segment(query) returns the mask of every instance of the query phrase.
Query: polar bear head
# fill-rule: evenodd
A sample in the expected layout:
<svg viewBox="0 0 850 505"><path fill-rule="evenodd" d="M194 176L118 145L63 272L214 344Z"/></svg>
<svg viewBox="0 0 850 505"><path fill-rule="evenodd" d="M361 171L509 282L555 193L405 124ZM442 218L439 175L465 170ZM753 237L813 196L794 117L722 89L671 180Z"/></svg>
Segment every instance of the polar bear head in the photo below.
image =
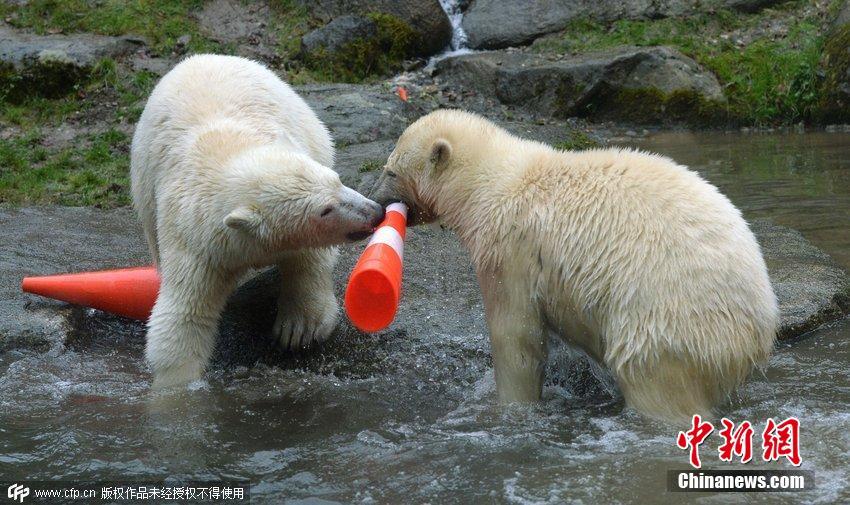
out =
<svg viewBox="0 0 850 505"><path fill-rule="evenodd" d="M463 202L466 198L461 189L475 183L471 170L476 165L478 155L487 136L487 129L494 128L489 122L473 114L456 110L439 110L422 117L409 126L398 140L370 196L374 200L383 205L402 200L409 208L409 225L430 223L449 211L449 207Z"/></svg>
<svg viewBox="0 0 850 505"><path fill-rule="evenodd" d="M225 204L223 223L231 233L239 237L243 245L255 245L267 250L279 250L328 246L362 239L368 236L383 218L383 207L342 184L338 176L333 170L318 163L308 156L275 146L248 150L231 163L228 197Z"/></svg>

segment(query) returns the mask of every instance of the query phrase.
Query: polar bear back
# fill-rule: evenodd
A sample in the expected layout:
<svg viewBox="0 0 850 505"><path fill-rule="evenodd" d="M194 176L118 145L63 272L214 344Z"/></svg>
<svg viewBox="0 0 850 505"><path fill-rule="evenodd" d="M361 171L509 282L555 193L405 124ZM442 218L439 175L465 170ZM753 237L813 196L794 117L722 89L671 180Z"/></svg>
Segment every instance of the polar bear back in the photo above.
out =
<svg viewBox="0 0 850 505"><path fill-rule="evenodd" d="M264 66L240 57L216 55L197 55L184 60L163 78L152 93L138 127L138 131L144 133L138 143L160 144L164 149L179 144L179 137L199 127L220 119L233 119L249 126L256 134L275 141L290 143L294 148L304 151L319 163L329 167L333 165L333 145L328 131L304 101L290 87Z"/></svg>

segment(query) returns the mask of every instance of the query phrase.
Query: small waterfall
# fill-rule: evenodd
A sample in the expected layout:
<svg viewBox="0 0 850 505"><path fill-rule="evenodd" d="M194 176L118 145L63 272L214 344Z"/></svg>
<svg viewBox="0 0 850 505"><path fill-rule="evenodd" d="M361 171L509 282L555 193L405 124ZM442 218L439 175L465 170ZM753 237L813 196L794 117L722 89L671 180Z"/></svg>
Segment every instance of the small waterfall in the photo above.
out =
<svg viewBox="0 0 850 505"><path fill-rule="evenodd" d="M462 21L463 13L460 4L460 0L439 0L442 8L446 13L451 23L452 29L452 38L450 44L450 52L456 52L463 51L467 46L467 35L462 26Z"/></svg>
<svg viewBox="0 0 850 505"><path fill-rule="evenodd" d="M426 72L432 72L437 62L449 57L465 54L472 52L467 46L468 39L462 25L463 12L461 8L461 4L462 0L439 0L441 6L446 13L450 21L452 28L452 37L449 46L442 52L436 55L432 56L425 67Z"/></svg>

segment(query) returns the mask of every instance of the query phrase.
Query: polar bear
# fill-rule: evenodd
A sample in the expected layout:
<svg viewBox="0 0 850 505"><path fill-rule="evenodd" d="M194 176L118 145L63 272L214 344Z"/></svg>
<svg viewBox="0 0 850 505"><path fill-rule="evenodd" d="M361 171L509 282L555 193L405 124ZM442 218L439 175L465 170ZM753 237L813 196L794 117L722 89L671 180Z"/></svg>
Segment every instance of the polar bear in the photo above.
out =
<svg viewBox="0 0 850 505"><path fill-rule="evenodd" d="M161 277L161 289L148 324L146 355L154 371L154 387L187 383L200 377L214 347L220 312L240 277L252 268L276 264L282 273L283 283L274 330L284 348L292 348L327 339L335 326L339 312L332 285L332 271L338 255L333 245L365 238L383 217L383 208L342 184L331 168L335 152L326 128L298 95L264 66L241 57L201 55L186 59L163 77L151 94L137 127L131 147L131 181L133 202Z"/></svg>
<svg viewBox="0 0 850 505"><path fill-rule="evenodd" d="M754 366L765 362L773 348L778 321L778 308L760 249L739 211L717 189L690 170L664 157L625 149L597 149L580 152L559 151L541 143L520 139L478 116L461 111L441 110L420 118L401 135L370 197L380 203L403 200L411 207L411 225L437 220L456 232L471 254L483 294L498 394L502 402L533 402L540 397L547 352L546 339L548 331L579 347L613 372L629 406L651 417L671 421L687 420L694 414L708 415L748 374Z"/></svg>

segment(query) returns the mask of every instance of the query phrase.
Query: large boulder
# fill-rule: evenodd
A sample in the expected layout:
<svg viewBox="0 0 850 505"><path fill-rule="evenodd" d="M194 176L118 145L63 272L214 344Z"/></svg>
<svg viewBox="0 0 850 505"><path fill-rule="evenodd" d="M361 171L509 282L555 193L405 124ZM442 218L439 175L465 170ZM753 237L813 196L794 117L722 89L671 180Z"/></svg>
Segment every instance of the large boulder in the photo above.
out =
<svg viewBox="0 0 850 505"><path fill-rule="evenodd" d="M307 55L312 55L322 51L333 53L339 52L348 45L360 40L366 40L376 37L378 33L376 22L372 18L350 15L346 15L334 19L328 24L309 33L302 38L300 50Z"/></svg>
<svg viewBox="0 0 850 505"><path fill-rule="evenodd" d="M564 29L572 20L585 19L607 22L623 19L654 19L662 17L681 16L696 12L725 7L748 12L752 12L766 6L778 3L783 0L705 0L698 2L683 0L474 0L464 16L462 25L468 36L469 46L476 49L496 49L527 44L542 35Z"/></svg>
<svg viewBox="0 0 850 505"><path fill-rule="evenodd" d="M143 45L143 40L131 37L111 37L88 34L42 36L21 32L0 24L0 96L5 95L13 99L34 95L49 97L58 97L64 95L89 78L92 71L100 60L107 58L118 58L132 53Z"/></svg>
<svg viewBox="0 0 850 505"><path fill-rule="evenodd" d="M725 99L717 79L693 60L673 49L662 47L623 47L617 49L564 58L547 56L515 51L495 51L469 54L446 59L438 63L436 72L451 83L497 97L503 104L516 105L540 114L558 117L584 116L606 119L612 118L634 122L709 122L719 116Z"/></svg>
<svg viewBox="0 0 850 505"><path fill-rule="evenodd" d="M411 48L411 56L428 56L439 52L449 44L452 32L450 21L437 0L298 0L307 9L311 16L326 23L336 18L347 15L367 16L377 14L389 15L407 25L417 37Z"/></svg>
<svg viewBox="0 0 850 505"><path fill-rule="evenodd" d="M821 120L828 122L839 122L850 121L850 2L845 2L826 36L823 48L822 63L824 78L822 85L820 110Z"/></svg>
<svg viewBox="0 0 850 505"><path fill-rule="evenodd" d="M388 88L377 85L337 84L300 85L296 89L329 129L338 146L376 141L398 137L412 120L425 111L411 102L404 102Z"/></svg>
<svg viewBox="0 0 850 505"><path fill-rule="evenodd" d="M781 314L780 339L789 339L812 330L825 323L839 318L850 311L850 279L845 271L827 254L814 246L795 230L773 224L766 220L755 220L750 226L759 242L768 267L772 284L778 300Z"/></svg>
<svg viewBox="0 0 850 505"><path fill-rule="evenodd" d="M301 57L311 68L322 73L328 80L347 82L356 82L373 75L388 75L402 68L403 61L418 54L421 38L408 24L391 15L380 13L371 13L366 15L345 15L335 18L329 23L305 35L301 42Z"/></svg>

